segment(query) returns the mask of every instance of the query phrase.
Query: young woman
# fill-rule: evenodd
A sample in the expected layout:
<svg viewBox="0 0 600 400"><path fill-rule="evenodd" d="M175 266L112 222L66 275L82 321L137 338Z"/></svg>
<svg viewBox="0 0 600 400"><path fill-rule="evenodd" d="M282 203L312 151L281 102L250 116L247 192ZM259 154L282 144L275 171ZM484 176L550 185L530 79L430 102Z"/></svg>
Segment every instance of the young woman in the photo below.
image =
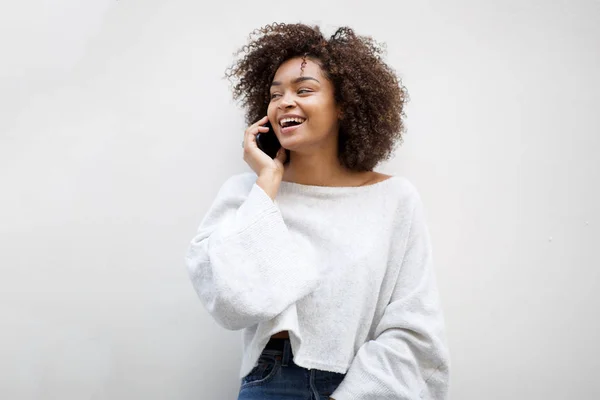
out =
<svg viewBox="0 0 600 400"><path fill-rule="evenodd" d="M401 143L406 90L393 71L381 58L382 49L371 37L357 36L351 28L341 27L327 40L318 28L299 24L272 24L256 30L227 75L233 82L234 98L243 100L249 125L244 134L243 158L254 172L237 174L225 181L190 244L186 257L192 283L208 313L227 330L243 330L243 358L241 363L239 400L296 399L300 400L445 399L448 387L449 361L444 325L432 262L432 251L422 203L415 187L405 177L380 174L372 169L392 154L395 145ZM282 147L273 159L257 147L256 134L268 132L268 121Z"/></svg>

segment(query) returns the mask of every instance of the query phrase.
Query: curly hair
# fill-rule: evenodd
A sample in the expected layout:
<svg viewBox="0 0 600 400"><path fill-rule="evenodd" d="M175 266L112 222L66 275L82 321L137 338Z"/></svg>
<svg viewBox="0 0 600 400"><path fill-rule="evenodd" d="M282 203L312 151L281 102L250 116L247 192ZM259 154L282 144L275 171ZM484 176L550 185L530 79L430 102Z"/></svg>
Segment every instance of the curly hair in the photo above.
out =
<svg viewBox="0 0 600 400"><path fill-rule="evenodd" d="M324 75L333 83L335 102L341 107L342 115L339 126L338 155L341 164L352 171L371 171L380 161L389 159L396 145L402 144L405 127L403 121L405 104L408 100L408 93L394 70L383 61L381 56L385 53L385 44L380 44L370 37L356 35L350 27L341 27L326 41L318 26L311 27L303 24L284 24L274 23L255 30L249 35L249 43L237 51L234 56L242 55L226 71L225 76L231 83L234 100L240 100L246 111L246 123L251 124L266 115L270 99L270 84L278 68L284 61L295 57L310 58L320 66Z"/></svg>

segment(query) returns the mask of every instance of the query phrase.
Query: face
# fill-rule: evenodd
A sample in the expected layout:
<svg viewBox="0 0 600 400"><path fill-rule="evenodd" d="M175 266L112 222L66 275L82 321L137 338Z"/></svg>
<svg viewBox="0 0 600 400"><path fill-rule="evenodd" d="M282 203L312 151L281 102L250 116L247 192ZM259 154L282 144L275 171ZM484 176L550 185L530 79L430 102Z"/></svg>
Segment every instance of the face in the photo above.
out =
<svg viewBox="0 0 600 400"><path fill-rule="evenodd" d="M337 143L339 108L335 102L333 85L324 75L319 65L307 57L306 64L301 71L302 58L298 57L285 61L277 70L270 88L270 101L267 114L278 138L284 148L292 150L297 150L313 146L323 146L328 144ZM297 117L298 121L285 123L285 119L288 115ZM287 127L286 124L297 124L299 120L301 124ZM283 117L283 127L281 121Z"/></svg>

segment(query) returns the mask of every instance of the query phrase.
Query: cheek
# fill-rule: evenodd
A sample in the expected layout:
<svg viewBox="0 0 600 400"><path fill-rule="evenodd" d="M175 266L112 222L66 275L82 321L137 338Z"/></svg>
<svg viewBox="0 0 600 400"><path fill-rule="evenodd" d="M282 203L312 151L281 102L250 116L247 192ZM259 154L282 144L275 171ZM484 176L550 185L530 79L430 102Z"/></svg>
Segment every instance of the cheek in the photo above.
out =
<svg viewBox="0 0 600 400"><path fill-rule="evenodd" d="M268 118L269 116L269 121L272 122L273 122L273 119L276 118L276 111L275 106L274 108L271 104L268 106L267 113Z"/></svg>
<svg viewBox="0 0 600 400"><path fill-rule="evenodd" d="M328 124L333 120L335 120L337 115L336 108L334 103L328 99L326 99L315 96L315 97L308 99L303 105L303 107L307 113L316 124L317 120L319 124L323 123Z"/></svg>
<svg viewBox="0 0 600 400"><path fill-rule="evenodd" d="M326 125L330 125L336 121L336 115L335 110L329 108L329 107L321 105L321 106L315 109L311 110L312 112L308 115L310 116L309 120L312 125L317 125L321 126Z"/></svg>

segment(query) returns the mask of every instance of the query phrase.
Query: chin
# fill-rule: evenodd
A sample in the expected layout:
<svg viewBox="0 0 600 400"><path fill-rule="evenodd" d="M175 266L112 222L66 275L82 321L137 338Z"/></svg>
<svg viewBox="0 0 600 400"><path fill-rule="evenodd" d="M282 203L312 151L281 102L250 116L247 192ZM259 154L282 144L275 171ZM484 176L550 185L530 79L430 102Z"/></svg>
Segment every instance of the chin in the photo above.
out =
<svg viewBox="0 0 600 400"><path fill-rule="evenodd" d="M282 141L280 139L280 143L283 148L288 150L292 150L296 147L293 142L294 142L293 140L289 140L289 138L286 138L286 139Z"/></svg>

